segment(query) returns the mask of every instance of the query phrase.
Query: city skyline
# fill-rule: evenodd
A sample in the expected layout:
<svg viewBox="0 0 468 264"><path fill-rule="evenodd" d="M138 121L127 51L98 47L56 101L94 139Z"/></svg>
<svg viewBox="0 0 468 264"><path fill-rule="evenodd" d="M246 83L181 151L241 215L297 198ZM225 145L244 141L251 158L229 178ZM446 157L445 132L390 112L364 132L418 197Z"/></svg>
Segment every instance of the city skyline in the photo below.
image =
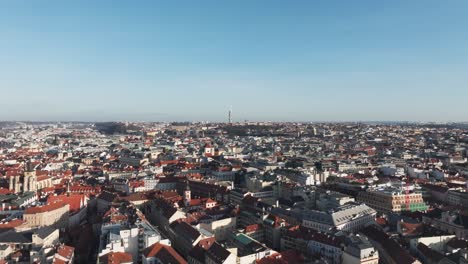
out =
<svg viewBox="0 0 468 264"><path fill-rule="evenodd" d="M337 1L315 2L299 1L294 4L278 1L237 1L233 3L221 3L214 1L180 2L161 2L117 3L109 1L47 2L8 1L0 3L0 34L4 40L0 43L0 91L3 99L0 105L0 120L51 121L226 121L229 106L233 105L233 121L383 121L466 122L468 115L466 106L468 58L468 19L463 12L468 6L466 1L452 1L443 5L438 1L395 1L388 3L365 1L346 3Z"/></svg>

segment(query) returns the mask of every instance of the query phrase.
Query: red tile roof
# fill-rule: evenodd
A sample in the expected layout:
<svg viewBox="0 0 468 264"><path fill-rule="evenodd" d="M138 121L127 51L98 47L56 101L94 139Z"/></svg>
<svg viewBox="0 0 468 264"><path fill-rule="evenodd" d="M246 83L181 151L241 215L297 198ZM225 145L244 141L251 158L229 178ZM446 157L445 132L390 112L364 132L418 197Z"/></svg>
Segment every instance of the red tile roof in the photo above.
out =
<svg viewBox="0 0 468 264"><path fill-rule="evenodd" d="M201 200L199 199L191 199L189 203L190 206L197 206L201 205Z"/></svg>
<svg viewBox="0 0 468 264"><path fill-rule="evenodd" d="M120 252L111 252L101 257L100 258L100 262L104 264L113 264L128 263L132 263L133 261L132 255L128 253Z"/></svg>
<svg viewBox="0 0 468 264"><path fill-rule="evenodd" d="M33 214L47 212L53 211L63 207L67 206L69 205L65 202L56 202L56 203L44 205L45 206L31 207L27 208L24 213L25 214Z"/></svg>
<svg viewBox="0 0 468 264"><path fill-rule="evenodd" d="M57 250L57 254L67 259L70 259L72 256L74 252L74 247L63 245L61 245Z"/></svg>
<svg viewBox="0 0 468 264"><path fill-rule="evenodd" d="M7 229L14 228L23 224L24 222L23 220L19 219L15 219L8 222L2 223L0 223L0 229Z"/></svg>
<svg viewBox="0 0 468 264"><path fill-rule="evenodd" d="M280 253L276 253L256 261L256 264L295 264L304 263L304 256L300 253L294 250L288 250Z"/></svg>
<svg viewBox="0 0 468 264"><path fill-rule="evenodd" d="M56 195L58 196L52 195L48 196L47 203L51 204L59 202L63 202L68 203L70 207L68 211L72 212L80 210L85 201L86 197L85 195L81 194L65 194L61 195Z"/></svg>
<svg viewBox="0 0 468 264"><path fill-rule="evenodd" d="M216 241L215 237L209 237L211 238L207 238L200 240L198 244L197 245L206 250L210 248L212 244Z"/></svg>
<svg viewBox="0 0 468 264"><path fill-rule="evenodd" d="M40 170L36 170L36 176L40 177L41 176L48 176L49 172L47 171Z"/></svg>
<svg viewBox="0 0 468 264"><path fill-rule="evenodd" d="M3 195L11 193L12 192L8 189L4 188L0 188L0 195Z"/></svg>
<svg viewBox="0 0 468 264"><path fill-rule="evenodd" d="M218 202L210 198L209 197L206 201L206 203L216 203Z"/></svg>
<svg viewBox="0 0 468 264"><path fill-rule="evenodd" d="M414 235L421 234L424 230L424 225L421 223L414 223L398 222L399 226L400 226L402 235L406 236L407 235Z"/></svg>
<svg viewBox="0 0 468 264"><path fill-rule="evenodd" d="M38 182L43 181L49 179L50 179L50 177L46 175L40 175L42 176L37 176L37 180Z"/></svg>
<svg viewBox="0 0 468 264"><path fill-rule="evenodd" d="M244 233L249 233L258 231L262 229L262 226L258 224L251 224L253 225L249 225L245 227Z"/></svg>
<svg viewBox="0 0 468 264"><path fill-rule="evenodd" d="M99 186L94 187L92 186L71 186L70 188L70 192L75 193L100 193L101 191L101 187Z"/></svg>
<svg viewBox="0 0 468 264"><path fill-rule="evenodd" d="M143 251L144 256L147 258L154 258L152 257L159 259L162 263L181 264L187 264L187 262L171 247L160 243L156 243L151 246L147 248Z"/></svg>
<svg viewBox="0 0 468 264"><path fill-rule="evenodd" d="M376 223L381 226L385 226L387 225L387 221L386 219L381 217L377 217L376 219Z"/></svg>

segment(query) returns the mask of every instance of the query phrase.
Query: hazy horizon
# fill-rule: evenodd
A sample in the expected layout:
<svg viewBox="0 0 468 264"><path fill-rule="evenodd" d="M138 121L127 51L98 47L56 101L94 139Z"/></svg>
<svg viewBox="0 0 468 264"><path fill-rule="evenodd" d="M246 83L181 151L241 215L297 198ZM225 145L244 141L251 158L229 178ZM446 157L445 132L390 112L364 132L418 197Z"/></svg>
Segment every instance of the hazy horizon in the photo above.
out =
<svg viewBox="0 0 468 264"><path fill-rule="evenodd" d="M137 2L87 1L52 1L0 1L0 36L4 41L0 41L0 89L1 95L0 120L61 121L73 120L82 121L226 121L228 108L233 106L233 121L365 122L379 120L421 122L468 122L468 48L468 32L467 1L456 0L442 3L434 0L420 1L302 1L292 2L259 0L227 2L211 1L141 1Z"/></svg>
<svg viewBox="0 0 468 264"><path fill-rule="evenodd" d="M264 122L265 123L370 123L393 123L397 124L410 123L410 124L414 123L429 124L433 123L436 124L450 124L448 123L457 124L467 124L468 121L431 121L417 120L413 121L409 120L294 120L276 120L278 121L270 120L249 120L245 119L245 120L232 121L232 123L256 122L260 123ZM128 119L90 120L67 120L0 120L0 122L15 122L22 123L20 122L31 123L68 123L66 122L75 123L102 123L111 122L120 123L124 122L137 123L205 123L228 123L227 120L158 120L132 120Z"/></svg>

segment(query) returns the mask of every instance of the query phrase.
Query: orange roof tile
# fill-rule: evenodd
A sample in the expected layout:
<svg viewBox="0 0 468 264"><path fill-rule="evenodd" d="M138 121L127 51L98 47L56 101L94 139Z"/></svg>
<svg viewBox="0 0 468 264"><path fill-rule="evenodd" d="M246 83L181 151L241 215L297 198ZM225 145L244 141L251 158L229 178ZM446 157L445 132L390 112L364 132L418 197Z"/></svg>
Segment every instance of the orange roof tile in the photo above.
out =
<svg viewBox="0 0 468 264"><path fill-rule="evenodd" d="M62 202L56 202L56 203L44 205L45 206L31 207L27 208L24 212L24 214L33 214L47 212L53 211L68 205L66 202L60 201Z"/></svg>
<svg viewBox="0 0 468 264"><path fill-rule="evenodd" d="M111 252L105 255L100 258L100 262L107 264L112 264L129 263L133 262L133 259L131 254L122 252Z"/></svg>
<svg viewBox="0 0 468 264"><path fill-rule="evenodd" d="M145 249L143 253L146 258L156 257L157 258L164 263L181 264L187 264L187 262L171 247L160 243L156 243L151 246Z"/></svg>
<svg viewBox="0 0 468 264"><path fill-rule="evenodd" d="M66 195L68 194L65 194L61 195L56 195L58 196L52 195L48 196L47 203L51 204L59 202L64 202L69 204L69 211L73 212L81 209L82 205L84 205L85 197L86 199L85 195L81 194L72 194Z"/></svg>

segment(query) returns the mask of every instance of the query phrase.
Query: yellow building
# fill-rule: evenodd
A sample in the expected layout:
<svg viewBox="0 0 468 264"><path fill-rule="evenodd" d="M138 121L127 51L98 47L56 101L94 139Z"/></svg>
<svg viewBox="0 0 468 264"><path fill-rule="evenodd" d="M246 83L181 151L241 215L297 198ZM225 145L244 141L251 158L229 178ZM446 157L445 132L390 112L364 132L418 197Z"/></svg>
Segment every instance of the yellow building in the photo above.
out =
<svg viewBox="0 0 468 264"><path fill-rule="evenodd" d="M65 227L68 225L69 209L69 204L62 202L58 202L50 204L44 206L32 207L26 209L23 216L23 219L28 227L34 228L46 226Z"/></svg>
<svg viewBox="0 0 468 264"><path fill-rule="evenodd" d="M409 204L409 211L423 211L427 210L428 206L424 202L421 193L412 192L407 195L405 191L400 188L387 188L385 189L372 189L365 191L363 191L358 194L357 201L364 203L373 208L379 212L386 213L390 212L399 213L407 210L407 206L406 202L408 198Z"/></svg>

